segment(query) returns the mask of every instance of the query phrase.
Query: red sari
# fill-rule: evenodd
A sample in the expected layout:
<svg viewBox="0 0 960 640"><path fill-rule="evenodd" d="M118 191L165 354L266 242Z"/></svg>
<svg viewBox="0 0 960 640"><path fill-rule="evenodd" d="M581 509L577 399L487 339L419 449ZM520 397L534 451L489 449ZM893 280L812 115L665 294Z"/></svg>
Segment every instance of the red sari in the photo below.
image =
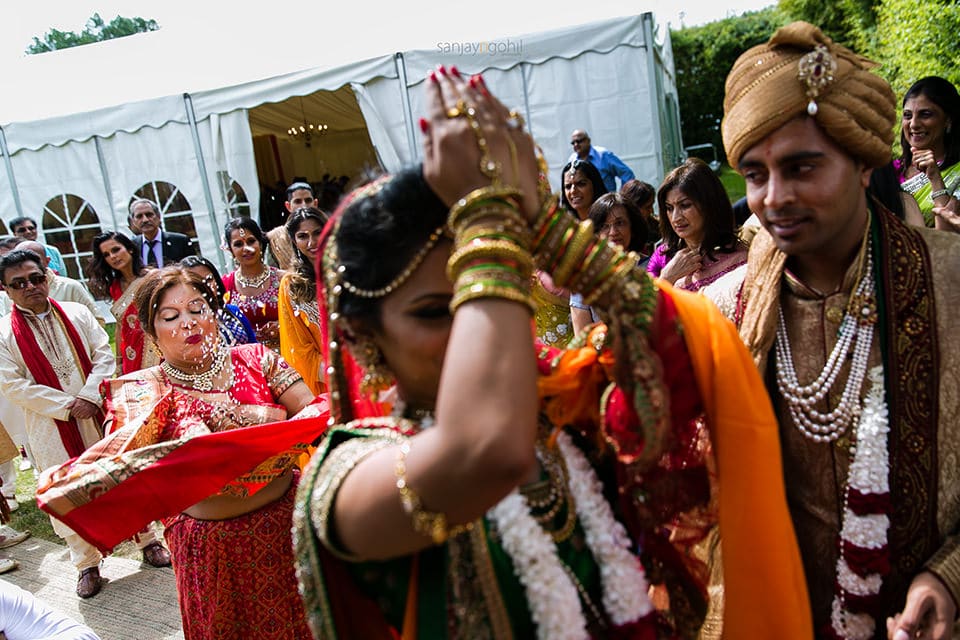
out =
<svg viewBox="0 0 960 640"><path fill-rule="evenodd" d="M212 494L250 495L293 467L305 448L323 431L323 418L269 424L286 418L286 410L275 401L301 377L278 356L260 344L241 345L230 350L233 382L228 391L199 392L172 384L158 366L109 382L107 404L114 421L112 433L75 460L44 474L39 483L38 500L42 508L65 522L100 549L108 549L152 519L164 518L175 573L185 636L189 640L219 640L252 637L279 640L310 639L296 585L290 533L295 482L285 496L256 511L226 520L197 520L181 511Z"/></svg>

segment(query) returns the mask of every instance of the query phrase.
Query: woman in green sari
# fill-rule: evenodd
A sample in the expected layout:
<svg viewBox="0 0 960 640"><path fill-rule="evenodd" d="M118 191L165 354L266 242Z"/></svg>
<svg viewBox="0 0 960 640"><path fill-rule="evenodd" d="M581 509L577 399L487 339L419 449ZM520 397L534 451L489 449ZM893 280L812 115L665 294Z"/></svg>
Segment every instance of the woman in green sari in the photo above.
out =
<svg viewBox="0 0 960 640"><path fill-rule="evenodd" d="M744 408L742 394L763 384L735 331L704 298L662 288L635 266L637 258L594 236L591 223L577 221L540 190L534 147L520 116L497 103L477 76L468 81L442 68L427 80L429 119L422 120L424 164L360 188L334 214L324 231L318 297L331 416L329 432L304 471L293 519L298 575L311 628L317 638L452 638L632 639L695 638L706 613L707 567L694 550L720 520L726 594L724 624L729 637L809 638L812 634L803 575L784 498L775 419L764 394ZM586 302L610 316L610 324L594 326L580 343L562 351L534 343L530 280L535 262L561 286L586 294Z"/></svg>
<svg viewBox="0 0 960 640"><path fill-rule="evenodd" d="M960 231L960 219L951 213L957 209L955 199L960 197L960 97L956 88L948 80L935 76L929 76L915 82L904 96L901 138L902 158L894 161L901 181L901 188L914 196L920 208L927 226L945 230Z"/></svg>

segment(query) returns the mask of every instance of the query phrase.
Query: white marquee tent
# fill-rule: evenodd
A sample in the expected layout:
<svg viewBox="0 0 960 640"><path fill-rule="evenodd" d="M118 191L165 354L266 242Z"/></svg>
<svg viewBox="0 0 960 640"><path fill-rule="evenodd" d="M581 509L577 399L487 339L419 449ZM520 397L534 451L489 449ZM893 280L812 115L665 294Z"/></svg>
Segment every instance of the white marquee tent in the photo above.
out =
<svg viewBox="0 0 960 640"><path fill-rule="evenodd" d="M526 34L500 34L493 40L453 29L431 49L386 48L396 42L369 38L359 43L344 34L347 45L298 48L296 61L290 55L264 56L264 47L218 46L216 40L189 48L165 30L27 58L0 74L0 146L4 165L0 172L0 216L4 223L19 214L39 219L46 241L59 247L75 277L89 254L90 239L103 229L127 230L125 209L134 195L158 199L167 228L195 235L202 253L224 267L219 232L229 215L258 214L261 186L302 174L316 181L322 173L354 175L368 164L392 170L418 159L420 142L416 119L422 111L422 81L437 64L456 65L465 73L480 73L506 104L519 108L549 161L554 187L570 150L568 134L576 127L588 130L594 143L613 149L643 180L656 184L683 156L669 31L658 40L652 13ZM313 134L310 145L286 133L290 125L327 124L326 132Z"/></svg>

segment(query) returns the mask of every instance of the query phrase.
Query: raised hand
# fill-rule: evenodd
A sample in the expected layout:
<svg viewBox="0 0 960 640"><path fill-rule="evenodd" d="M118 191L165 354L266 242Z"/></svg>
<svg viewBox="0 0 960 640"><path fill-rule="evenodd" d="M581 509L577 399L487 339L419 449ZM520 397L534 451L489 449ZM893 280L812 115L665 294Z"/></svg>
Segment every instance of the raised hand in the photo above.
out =
<svg viewBox="0 0 960 640"><path fill-rule="evenodd" d="M465 80L455 67L449 70L441 67L430 74L427 83L427 118L420 120L424 141L424 177L438 196L448 205L474 190L497 183L518 188L522 193L522 213L532 220L539 208L536 186L538 173L532 138L522 130L522 118L512 113L490 93L479 75Z"/></svg>

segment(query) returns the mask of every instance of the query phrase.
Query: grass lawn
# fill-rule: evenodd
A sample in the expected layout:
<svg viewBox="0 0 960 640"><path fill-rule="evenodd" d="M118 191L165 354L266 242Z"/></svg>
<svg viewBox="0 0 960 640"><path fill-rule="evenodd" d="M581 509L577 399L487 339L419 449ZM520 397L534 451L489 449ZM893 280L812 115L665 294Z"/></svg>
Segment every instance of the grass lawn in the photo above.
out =
<svg viewBox="0 0 960 640"><path fill-rule="evenodd" d="M723 164L718 175L726 190L731 202L735 202L745 195L745 182L741 175L734 170L727 164Z"/></svg>

